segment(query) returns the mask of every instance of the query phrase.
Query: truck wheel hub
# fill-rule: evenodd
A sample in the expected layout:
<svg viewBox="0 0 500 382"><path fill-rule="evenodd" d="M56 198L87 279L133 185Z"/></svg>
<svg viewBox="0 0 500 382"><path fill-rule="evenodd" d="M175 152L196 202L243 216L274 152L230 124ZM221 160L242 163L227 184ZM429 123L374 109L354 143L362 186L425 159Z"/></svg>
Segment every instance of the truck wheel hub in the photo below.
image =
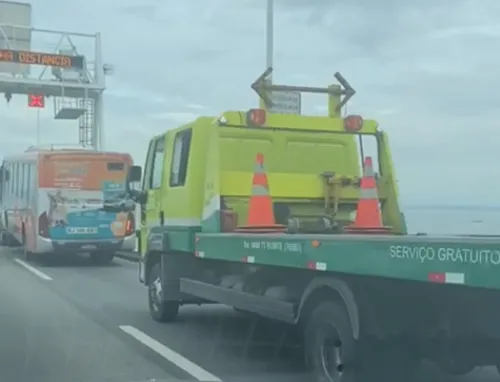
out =
<svg viewBox="0 0 500 382"><path fill-rule="evenodd" d="M337 382L341 380L343 373L344 366L342 359L341 342L336 335L332 335L332 336L326 339L325 340L321 347L321 360L325 375L327 375L329 380Z"/></svg>
<svg viewBox="0 0 500 382"><path fill-rule="evenodd" d="M150 294L153 308L157 311L159 310L160 303L162 298L162 289L161 282L159 278L156 278L150 285Z"/></svg>

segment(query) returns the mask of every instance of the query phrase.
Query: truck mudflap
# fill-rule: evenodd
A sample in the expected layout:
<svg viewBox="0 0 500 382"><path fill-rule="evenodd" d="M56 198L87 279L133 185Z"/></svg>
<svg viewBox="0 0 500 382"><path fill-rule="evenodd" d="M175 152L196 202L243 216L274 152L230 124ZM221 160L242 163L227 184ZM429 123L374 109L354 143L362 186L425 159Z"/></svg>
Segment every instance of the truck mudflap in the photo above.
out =
<svg viewBox="0 0 500 382"><path fill-rule="evenodd" d="M144 256L141 256L139 263L139 279L141 283L147 284L151 267L150 260L151 262L151 254L156 254L167 253L169 249L169 242L168 233L165 226L158 226L152 228L149 233L146 240L146 247ZM142 243L139 243L139 253L143 251L142 247Z"/></svg>

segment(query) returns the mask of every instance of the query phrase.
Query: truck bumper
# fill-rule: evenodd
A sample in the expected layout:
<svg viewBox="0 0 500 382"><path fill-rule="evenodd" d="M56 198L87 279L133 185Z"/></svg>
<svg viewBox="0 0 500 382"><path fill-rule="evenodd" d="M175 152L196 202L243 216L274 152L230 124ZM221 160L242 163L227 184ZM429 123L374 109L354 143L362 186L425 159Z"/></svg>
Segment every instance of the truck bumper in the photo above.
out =
<svg viewBox="0 0 500 382"><path fill-rule="evenodd" d="M36 246L37 248L36 253L56 252L63 253L63 252L74 253L80 252L101 251L113 252L122 251L134 251L136 244L136 237L135 233L122 239L108 240L110 239L98 240L55 240L38 237Z"/></svg>

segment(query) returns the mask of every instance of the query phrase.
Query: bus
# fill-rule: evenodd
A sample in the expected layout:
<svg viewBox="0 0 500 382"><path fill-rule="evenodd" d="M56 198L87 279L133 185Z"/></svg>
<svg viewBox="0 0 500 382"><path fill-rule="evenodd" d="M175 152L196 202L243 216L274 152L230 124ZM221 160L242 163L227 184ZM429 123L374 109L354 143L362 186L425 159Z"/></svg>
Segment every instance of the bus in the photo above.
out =
<svg viewBox="0 0 500 382"><path fill-rule="evenodd" d="M135 203L128 197L125 186L128 168L133 164L130 154L114 152L101 152L90 149L49 145L49 147L30 147L23 153L4 158L0 171L0 225L3 229L3 244L23 246L25 259L30 262L38 255L48 253L70 254L75 253L89 253L93 262L103 264L111 262L117 251L131 251L135 249L136 236L135 227Z"/></svg>

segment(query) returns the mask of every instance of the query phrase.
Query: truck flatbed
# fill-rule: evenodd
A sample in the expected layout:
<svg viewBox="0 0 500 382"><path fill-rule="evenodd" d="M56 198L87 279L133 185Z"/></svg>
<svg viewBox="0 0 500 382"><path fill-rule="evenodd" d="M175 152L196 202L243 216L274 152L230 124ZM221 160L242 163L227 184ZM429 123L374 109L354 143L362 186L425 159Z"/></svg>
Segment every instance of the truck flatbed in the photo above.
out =
<svg viewBox="0 0 500 382"><path fill-rule="evenodd" d="M473 287L500 289L500 236L476 236L370 235L341 234L336 235L296 234L262 234L221 233L217 234L196 234L196 256L205 259L213 259L234 262L254 263L254 264L360 275L376 276L407 280L442 283L462 284Z"/></svg>

